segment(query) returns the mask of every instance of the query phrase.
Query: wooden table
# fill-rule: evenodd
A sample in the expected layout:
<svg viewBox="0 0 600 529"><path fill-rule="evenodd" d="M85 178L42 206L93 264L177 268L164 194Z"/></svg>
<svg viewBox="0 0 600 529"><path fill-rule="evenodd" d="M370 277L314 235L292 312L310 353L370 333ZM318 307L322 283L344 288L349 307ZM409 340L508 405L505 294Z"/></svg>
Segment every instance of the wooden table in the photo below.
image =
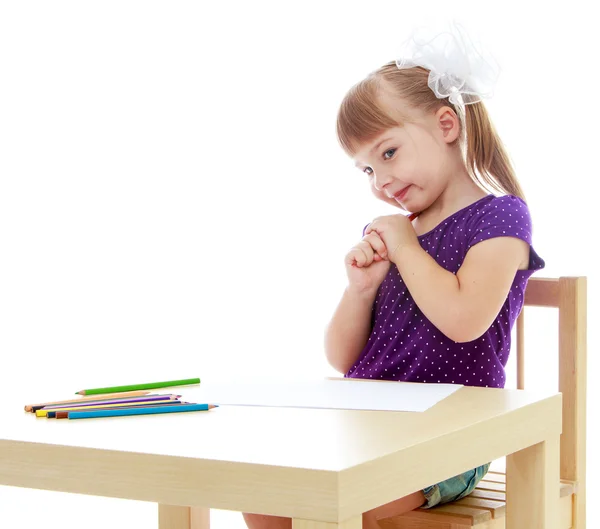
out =
<svg viewBox="0 0 600 529"><path fill-rule="evenodd" d="M550 529L558 518L559 478L559 440L561 429L561 394L535 394L527 391L464 387L425 412L385 412L225 406L206 412L85 420L61 420L37 419L23 411L24 402L4 398L0 403L0 485L70 492L159 503L159 529L208 528L208 508L281 515L294 518L294 529L359 528L363 512L484 463L507 455L507 529ZM195 387L177 389L187 401L194 401Z"/></svg>

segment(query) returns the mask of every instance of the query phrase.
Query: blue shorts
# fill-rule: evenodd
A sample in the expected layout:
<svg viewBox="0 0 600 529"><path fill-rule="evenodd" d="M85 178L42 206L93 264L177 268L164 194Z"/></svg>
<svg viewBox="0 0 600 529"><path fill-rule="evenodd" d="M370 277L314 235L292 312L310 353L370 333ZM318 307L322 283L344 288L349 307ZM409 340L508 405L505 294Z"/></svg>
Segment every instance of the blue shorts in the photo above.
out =
<svg viewBox="0 0 600 529"><path fill-rule="evenodd" d="M470 494L485 475L489 469L491 463L487 463L483 465L431 486L427 487L423 490L427 502L419 508L427 509L440 504L446 503L460 499Z"/></svg>

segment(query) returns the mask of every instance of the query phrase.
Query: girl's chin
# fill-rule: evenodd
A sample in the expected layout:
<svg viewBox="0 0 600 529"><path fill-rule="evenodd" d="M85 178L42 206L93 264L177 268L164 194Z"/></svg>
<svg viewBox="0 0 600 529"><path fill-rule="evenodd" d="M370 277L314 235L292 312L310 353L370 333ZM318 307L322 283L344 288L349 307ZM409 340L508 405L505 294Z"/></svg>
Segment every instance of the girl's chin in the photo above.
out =
<svg viewBox="0 0 600 529"><path fill-rule="evenodd" d="M394 199L386 199L386 202L398 208L404 212L406 213L410 213L411 211L404 205L398 201Z"/></svg>
<svg viewBox="0 0 600 529"><path fill-rule="evenodd" d="M400 203L393 199L389 200L385 200L385 202L394 206L398 208L402 211L408 213L408 212Z"/></svg>

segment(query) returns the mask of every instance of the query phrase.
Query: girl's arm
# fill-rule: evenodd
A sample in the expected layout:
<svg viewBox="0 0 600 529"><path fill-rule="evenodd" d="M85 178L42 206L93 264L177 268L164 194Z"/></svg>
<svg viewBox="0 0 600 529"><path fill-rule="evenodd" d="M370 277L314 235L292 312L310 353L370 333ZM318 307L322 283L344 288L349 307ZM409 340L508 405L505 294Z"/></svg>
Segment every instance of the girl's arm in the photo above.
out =
<svg viewBox="0 0 600 529"><path fill-rule="evenodd" d="M525 267L529 259L529 245L524 241L515 237L496 237L478 243L469 250L461 267L456 275L444 269L424 250L418 245L411 244L403 247L395 263L415 302L424 315L442 332L449 338L457 342L468 342L476 339L485 333L499 313L506 299L518 269Z"/></svg>
<svg viewBox="0 0 600 529"><path fill-rule="evenodd" d="M346 288L330 322L325 330L325 351L327 359L334 368L344 374L352 367L367 342L371 329L371 316L373 304L377 294L377 290L365 293L360 293Z"/></svg>

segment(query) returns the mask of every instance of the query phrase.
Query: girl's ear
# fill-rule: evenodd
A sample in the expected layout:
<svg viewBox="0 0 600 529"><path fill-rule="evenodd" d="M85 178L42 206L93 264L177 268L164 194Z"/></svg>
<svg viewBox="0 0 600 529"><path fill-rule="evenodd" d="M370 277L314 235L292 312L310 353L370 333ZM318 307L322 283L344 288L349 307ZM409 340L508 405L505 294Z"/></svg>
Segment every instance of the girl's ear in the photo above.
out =
<svg viewBox="0 0 600 529"><path fill-rule="evenodd" d="M444 106L436 112L436 120L441 131L443 140L447 143L452 143L459 137L460 131L460 122L458 117L454 111L448 106Z"/></svg>

